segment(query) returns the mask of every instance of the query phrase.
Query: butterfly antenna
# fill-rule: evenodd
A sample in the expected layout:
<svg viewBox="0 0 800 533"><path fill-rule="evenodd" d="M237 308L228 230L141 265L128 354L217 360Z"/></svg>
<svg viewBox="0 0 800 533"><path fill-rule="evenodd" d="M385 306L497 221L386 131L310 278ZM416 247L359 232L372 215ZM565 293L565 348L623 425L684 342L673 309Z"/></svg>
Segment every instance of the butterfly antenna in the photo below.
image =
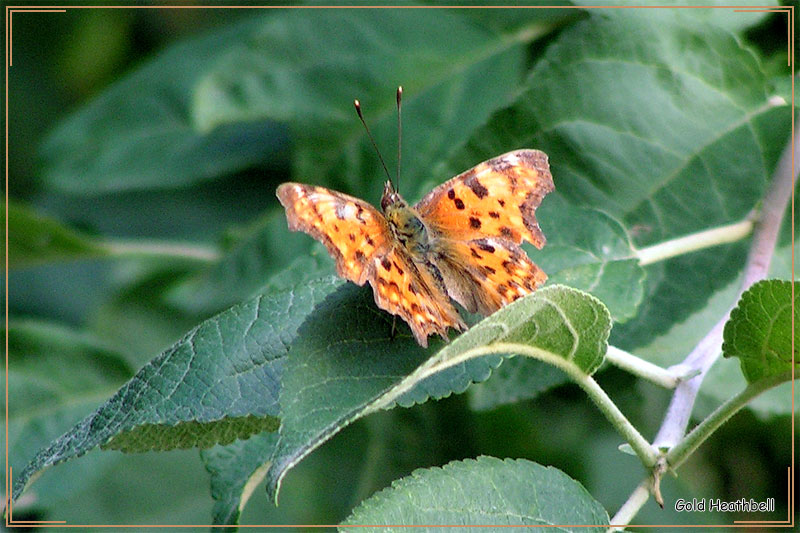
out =
<svg viewBox="0 0 800 533"><path fill-rule="evenodd" d="M378 156L386 174L390 182L391 178L388 169L380 152L368 127L363 117L359 100L355 98L354 104L357 114L363 125L374 148Z"/></svg>
<svg viewBox="0 0 800 533"><path fill-rule="evenodd" d="M401 165L402 126L401 113L402 85L398 87L396 95L397 109L398 122L397 151L397 175L396 179L395 188L397 189L399 185L399 181Z"/></svg>

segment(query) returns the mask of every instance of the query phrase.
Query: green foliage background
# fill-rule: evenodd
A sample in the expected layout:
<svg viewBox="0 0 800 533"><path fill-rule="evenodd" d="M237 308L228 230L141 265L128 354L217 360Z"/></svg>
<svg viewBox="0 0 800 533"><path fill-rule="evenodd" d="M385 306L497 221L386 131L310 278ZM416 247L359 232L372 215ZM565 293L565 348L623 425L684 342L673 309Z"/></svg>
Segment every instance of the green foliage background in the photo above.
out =
<svg viewBox="0 0 800 533"><path fill-rule="evenodd" d="M362 382L380 361L361 364L358 352L341 350L322 362L317 340L336 333L339 322L300 324L282 307L281 292L294 294L310 311L341 285L313 277L334 270L323 252L305 235L289 233L273 191L288 179L325 185L377 202L382 184L380 168L351 107L357 97L391 168L395 143L394 87L405 86L402 192L413 201L434 185L487 158L523 146L548 152L557 188L537 213L549 244L531 256L558 282L589 291L605 303L615 323L610 342L665 366L679 362L731 302L746 252L746 241L640 268L631 249L744 218L761 195L789 134L789 108L769 102L788 96L784 17L716 10L148 10L72 9L60 14L15 14L14 61L9 82L9 334L9 461L17 473L43 448L114 395L142 367L161 377L155 358L204 320L228 308L219 340L208 323L189 335L248 356L261 332L279 339L262 352L275 355L300 327L301 341L283 376L289 384L322 383L351 364L350 387ZM612 515L645 473L636 459L616 450L622 441L582 392L551 367L525 360L496 358L465 367L400 399L403 408L376 412L342 429L287 474L275 508L260 484L242 515L241 523L341 523L361 501L416 469L486 455L552 465L578 481ZM229 406L222 421L206 411L191 420L212 436L200 442L178 409L165 425L145 425L101 445L107 448L47 470L15 505L15 518L91 523L208 523L236 506L227 487L257 466L252 450L275 447L273 432L234 442L235 437L275 429L284 411L312 412L316 396L287 397L254 378L249 405L235 404L237 383L214 382L214 406ZM713 436L663 487L665 498L772 498L785 508L785 467L790 463L787 387L781 387L761 397ZM599 371L598 380L647 439L654 435L670 393L612 368ZM719 360L700 394L697 414L702 416L745 384L737 360ZM386 318L371 315L371 294L349 288L315 312L361 309L341 318L367 336ZM719 523L732 517L681 513L648 502L636 523ZM393 375L403 376L422 359L420 351L401 339ZM783 231L773 269L774 277L789 278L789 231ZM264 317L266 333L243 328L248 313ZM284 360L264 356L265 375ZM198 397L188 395L180 409L193 410ZM153 413L175 408L152 399ZM225 443L202 452L187 447Z"/></svg>

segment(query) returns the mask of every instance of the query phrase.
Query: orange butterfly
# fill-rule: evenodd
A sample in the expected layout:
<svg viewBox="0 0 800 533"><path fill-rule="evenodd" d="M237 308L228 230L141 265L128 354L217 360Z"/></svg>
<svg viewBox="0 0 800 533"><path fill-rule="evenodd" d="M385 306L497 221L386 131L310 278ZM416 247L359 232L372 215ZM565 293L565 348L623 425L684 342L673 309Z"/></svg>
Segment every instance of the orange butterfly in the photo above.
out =
<svg viewBox="0 0 800 533"><path fill-rule="evenodd" d="M427 336L437 332L447 341L447 328L465 329L465 325L449 298L454 299L469 311L487 315L537 288L547 279L546 274L531 261L519 245L524 239L540 249L546 242L535 217L535 211L545 195L554 189L547 156L539 150L516 150L486 161L438 186L412 207L386 182L381 200L382 214L371 205L357 198L321 187L295 183L283 183L277 190L277 196L285 209L290 231L302 230L324 244L335 261L339 276L361 285L368 281L372 287L377 306L400 317L408 323L418 343L427 348Z"/></svg>

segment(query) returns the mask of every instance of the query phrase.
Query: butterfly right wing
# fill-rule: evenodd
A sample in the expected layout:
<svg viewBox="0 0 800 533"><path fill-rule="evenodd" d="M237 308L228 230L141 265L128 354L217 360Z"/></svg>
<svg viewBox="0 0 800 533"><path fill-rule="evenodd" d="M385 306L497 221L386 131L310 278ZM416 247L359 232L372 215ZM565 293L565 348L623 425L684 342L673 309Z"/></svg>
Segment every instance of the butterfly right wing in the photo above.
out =
<svg viewBox="0 0 800 533"><path fill-rule="evenodd" d="M381 213L371 205L357 198L321 187L296 183L284 183L277 188L277 195L286 212L289 228L293 231L300 230L310 235L323 244L335 261L337 273L342 277L362 286L369 278L374 270L374 258L384 256L391 247L391 234L387 222Z"/></svg>

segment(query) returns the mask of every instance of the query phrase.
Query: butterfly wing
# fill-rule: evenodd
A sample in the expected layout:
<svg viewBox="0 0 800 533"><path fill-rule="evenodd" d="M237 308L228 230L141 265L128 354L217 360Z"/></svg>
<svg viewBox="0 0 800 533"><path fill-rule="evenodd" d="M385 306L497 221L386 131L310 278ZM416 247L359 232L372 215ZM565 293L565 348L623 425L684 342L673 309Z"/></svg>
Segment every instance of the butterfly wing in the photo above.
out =
<svg viewBox="0 0 800 533"><path fill-rule="evenodd" d="M427 348L427 336L437 333L447 340L447 327L453 327L462 331L466 327L457 311L448 298L445 286L438 273L429 263L416 263L400 245L394 245L384 254L373 259L373 275L369 280L373 288L376 305L381 308L400 317L408 323L418 343Z"/></svg>
<svg viewBox="0 0 800 533"><path fill-rule="evenodd" d="M423 198L415 207L420 216L431 229L454 240L467 241L489 237L500 237L518 245L524 239L540 249L545 243L545 238L540 229L534 213L546 194L555 189L546 154L537 150L516 150L486 161L440 185Z"/></svg>
<svg viewBox="0 0 800 533"><path fill-rule="evenodd" d="M284 183L277 188L277 195L286 212L289 228L293 231L301 230L324 244L336 263L337 274L362 286L370 277L374 267L374 257L386 254L390 247L391 236L388 225L382 214L369 204L357 198L321 187L294 183Z"/></svg>
<svg viewBox="0 0 800 533"><path fill-rule="evenodd" d="M546 281L547 275L531 261L519 245L525 240L540 248L546 243L534 213L545 195L555 189L546 154L536 150L518 150L488 160L442 184L422 199L415 208L433 236L431 260L442 273L449 295L470 311L487 315L535 289Z"/></svg>
<svg viewBox="0 0 800 533"><path fill-rule="evenodd" d="M538 266L533 263L519 246L502 238L483 238L469 241L440 240L434 260L446 283L449 295L469 311L488 315L515 300L533 291L547 280L547 276Z"/></svg>

